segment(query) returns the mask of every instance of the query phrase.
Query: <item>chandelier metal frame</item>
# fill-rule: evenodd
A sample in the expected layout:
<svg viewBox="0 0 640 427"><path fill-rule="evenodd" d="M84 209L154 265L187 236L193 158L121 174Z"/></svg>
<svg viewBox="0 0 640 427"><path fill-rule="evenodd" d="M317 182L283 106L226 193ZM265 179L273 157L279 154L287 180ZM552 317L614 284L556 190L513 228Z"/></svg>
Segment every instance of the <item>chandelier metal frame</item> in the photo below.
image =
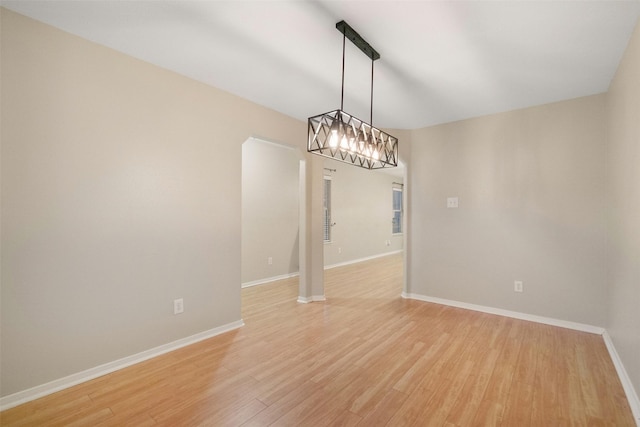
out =
<svg viewBox="0 0 640 427"><path fill-rule="evenodd" d="M340 109L310 117L308 121L308 152L341 161L368 169L378 169L388 167L396 167L398 163L398 139L382 130L374 127L372 123L373 107L373 90L374 62L381 57L378 52L344 21L340 21L335 26L343 35L342 78ZM371 60L371 92L370 119L368 123L344 111L344 89L345 47L347 37Z"/></svg>

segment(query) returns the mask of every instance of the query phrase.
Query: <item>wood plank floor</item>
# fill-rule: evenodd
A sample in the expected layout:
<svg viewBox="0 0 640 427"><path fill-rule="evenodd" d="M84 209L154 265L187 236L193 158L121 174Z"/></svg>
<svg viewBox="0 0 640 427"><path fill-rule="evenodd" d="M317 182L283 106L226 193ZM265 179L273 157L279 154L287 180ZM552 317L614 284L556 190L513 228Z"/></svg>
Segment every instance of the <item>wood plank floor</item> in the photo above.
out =
<svg viewBox="0 0 640 427"><path fill-rule="evenodd" d="M400 298L402 266L401 256L390 257L326 271L326 303L297 304L297 279L289 279L243 290L243 311L244 327L3 412L0 421L3 426L65 425L107 426L111 425L216 426L400 426L404 425L437 426L631 426L636 425L601 336L508 318Z"/></svg>

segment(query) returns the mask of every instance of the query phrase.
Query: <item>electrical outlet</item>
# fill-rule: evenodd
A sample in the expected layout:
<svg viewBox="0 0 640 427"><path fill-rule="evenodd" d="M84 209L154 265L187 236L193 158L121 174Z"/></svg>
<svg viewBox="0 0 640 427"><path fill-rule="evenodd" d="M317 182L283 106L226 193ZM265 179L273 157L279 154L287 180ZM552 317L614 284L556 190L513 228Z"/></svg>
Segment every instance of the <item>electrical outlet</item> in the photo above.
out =
<svg viewBox="0 0 640 427"><path fill-rule="evenodd" d="M459 200L458 202L458 197L450 197L448 198L447 199L447 208L458 208Z"/></svg>
<svg viewBox="0 0 640 427"><path fill-rule="evenodd" d="M521 293L524 291L523 286L523 282L521 281L515 281L514 284L514 292L518 292Z"/></svg>
<svg viewBox="0 0 640 427"><path fill-rule="evenodd" d="M180 299L176 299L173 301L174 305L174 315L177 314L183 313L184 311L184 305L183 300L181 297Z"/></svg>
<svg viewBox="0 0 640 427"><path fill-rule="evenodd" d="M338 249L338 254L341 254L342 252L342 250L340 246Z"/></svg>
<svg viewBox="0 0 640 427"><path fill-rule="evenodd" d="M272 265L273 263L273 259L272 257L268 257L267 262L268 260L268 265Z"/></svg>

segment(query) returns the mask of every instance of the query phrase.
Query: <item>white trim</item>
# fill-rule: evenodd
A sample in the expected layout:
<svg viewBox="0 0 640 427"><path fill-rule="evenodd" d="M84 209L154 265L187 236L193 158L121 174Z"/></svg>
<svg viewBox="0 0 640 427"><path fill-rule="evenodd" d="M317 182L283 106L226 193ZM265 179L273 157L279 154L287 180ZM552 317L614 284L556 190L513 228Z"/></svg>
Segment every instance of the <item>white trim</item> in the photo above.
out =
<svg viewBox="0 0 640 427"><path fill-rule="evenodd" d="M324 270L345 266L370 260L387 256L398 254L404 252L401 248L400 250L393 251L367 257L357 259L343 262L335 264L324 266Z"/></svg>
<svg viewBox="0 0 640 427"><path fill-rule="evenodd" d="M0 398L0 411L2 411L39 398L127 367L172 351L221 334L242 327L245 323L240 320L205 331L132 355L70 375L47 383Z"/></svg>
<svg viewBox="0 0 640 427"><path fill-rule="evenodd" d="M315 295L317 296L306 297L298 296L297 302L305 304L313 302L321 302L326 301L326 297L323 295Z"/></svg>
<svg viewBox="0 0 640 427"><path fill-rule="evenodd" d="M254 142L262 143L273 146L279 148L300 152L302 151L297 147L284 142L275 141L261 136L254 135L245 140L243 144L248 141L252 140Z"/></svg>
<svg viewBox="0 0 640 427"><path fill-rule="evenodd" d="M330 243L332 235L331 230L332 226L332 206L331 202L332 190L332 176L324 174L323 179L323 243ZM329 189L329 193L327 198L327 180L329 183L328 187ZM328 225L327 222L327 215L328 217Z"/></svg>
<svg viewBox="0 0 640 427"><path fill-rule="evenodd" d="M636 392L623 364L616 350L612 340L608 332L605 330L603 334L603 338L608 351L623 387L637 425L640 427L640 399Z"/></svg>
<svg viewBox="0 0 640 427"><path fill-rule="evenodd" d="M434 297L402 292L401 297L408 299L412 299L429 302L471 310L476 311L529 321L585 332L602 335L605 328L563 320L534 315L496 308Z"/></svg>
<svg viewBox="0 0 640 427"><path fill-rule="evenodd" d="M245 288L264 284L271 283L271 282L290 278L299 276L299 272L293 272L295 273L290 273L257 280L246 282L241 284L241 288Z"/></svg>
<svg viewBox="0 0 640 427"><path fill-rule="evenodd" d="M401 192L401 202L399 210L395 209L393 203L395 202L392 196L392 211L395 220L395 212L400 212L400 231L396 233L393 230L393 220L392 223L392 236L399 236L403 234L404 228L404 185L399 183L399 187L393 187L396 184L392 184L392 194L393 197L393 192Z"/></svg>

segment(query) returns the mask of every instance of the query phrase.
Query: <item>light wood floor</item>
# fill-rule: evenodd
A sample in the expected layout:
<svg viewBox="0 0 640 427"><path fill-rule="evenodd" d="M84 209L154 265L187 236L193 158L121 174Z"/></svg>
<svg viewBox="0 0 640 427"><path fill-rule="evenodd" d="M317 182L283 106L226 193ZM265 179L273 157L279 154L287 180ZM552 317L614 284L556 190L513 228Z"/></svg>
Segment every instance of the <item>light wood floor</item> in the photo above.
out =
<svg viewBox="0 0 640 427"><path fill-rule="evenodd" d="M297 280L291 279L243 290L243 315L245 327L156 358L1 413L2 426L67 425L264 426L373 426L377 425L492 426L634 426L634 420L601 336L401 298L401 257L393 256L378 260L326 271L326 303L297 304Z"/></svg>

